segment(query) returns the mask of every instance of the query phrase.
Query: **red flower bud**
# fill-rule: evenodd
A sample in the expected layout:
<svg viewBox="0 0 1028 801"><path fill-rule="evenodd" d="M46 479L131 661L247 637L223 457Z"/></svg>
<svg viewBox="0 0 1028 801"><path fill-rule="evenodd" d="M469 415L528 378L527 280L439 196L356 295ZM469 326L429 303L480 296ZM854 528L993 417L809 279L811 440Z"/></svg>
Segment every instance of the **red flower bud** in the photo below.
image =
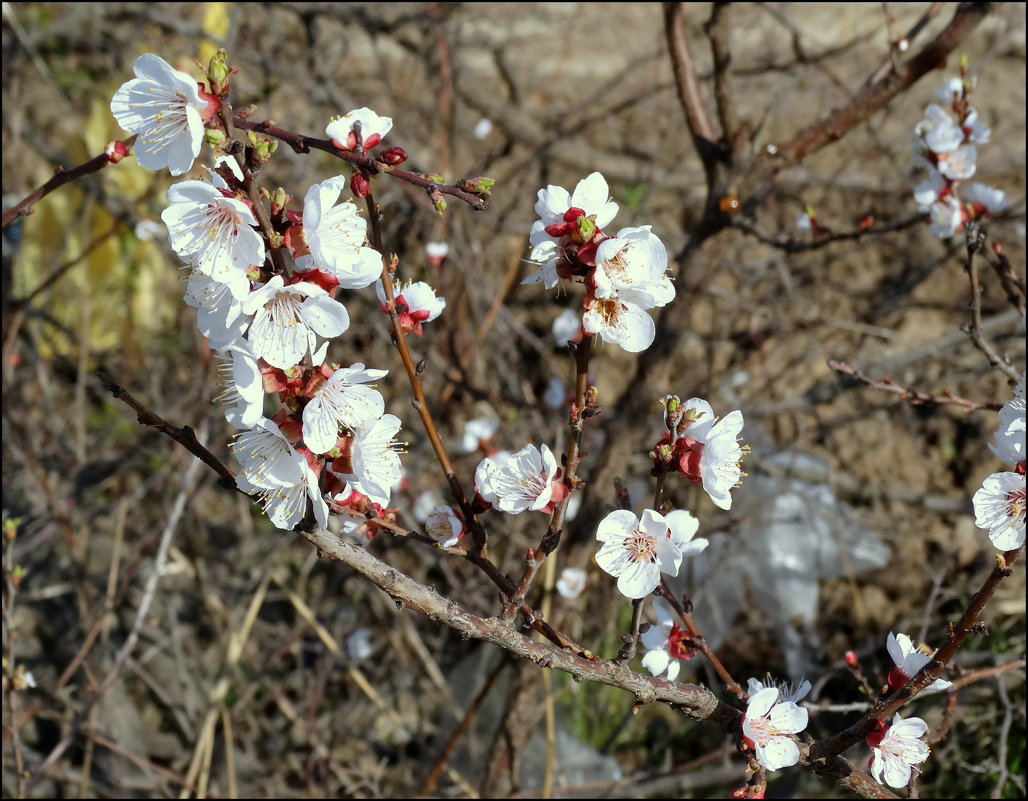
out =
<svg viewBox="0 0 1028 801"><path fill-rule="evenodd" d="M396 166L403 163L408 159L408 155L404 149L400 147L389 147L377 156L377 160L385 164L392 166Z"/></svg>
<svg viewBox="0 0 1028 801"><path fill-rule="evenodd" d="M366 176L359 172L355 172L352 176L350 182L350 188L352 193L357 197L362 198L366 196L370 188L370 183Z"/></svg>

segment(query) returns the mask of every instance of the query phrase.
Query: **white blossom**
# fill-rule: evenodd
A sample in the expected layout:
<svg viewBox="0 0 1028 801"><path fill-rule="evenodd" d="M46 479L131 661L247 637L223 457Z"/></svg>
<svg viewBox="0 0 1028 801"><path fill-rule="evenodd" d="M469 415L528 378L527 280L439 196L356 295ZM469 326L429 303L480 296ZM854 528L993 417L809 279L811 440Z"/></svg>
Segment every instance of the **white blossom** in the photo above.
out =
<svg viewBox="0 0 1028 801"><path fill-rule="evenodd" d="M768 687L751 696L748 703L742 726L745 737L753 744L757 761L767 770L773 771L796 764L799 759L799 751L796 743L787 735L800 733L805 729L808 721L808 712L794 702L781 700L779 687Z"/></svg>
<svg viewBox="0 0 1028 801"><path fill-rule="evenodd" d="M604 571L617 578L618 590L628 598L635 599L644 597L653 591L659 582L661 572L677 576L682 560L681 550L669 535L667 520L657 512L647 509L639 519L629 510L617 510L610 513L600 522L596 536L601 546L595 557L597 563Z"/></svg>
<svg viewBox="0 0 1028 801"><path fill-rule="evenodd" d="M251 293L243 304L244 312L255 316L246 337L255 355L277 368L288 369L299 364L304 357L317 351L318 337L330 339L342 334L349 326L349 316L344 306L335 300L322 288L312 283L302 282L285 286L282 276L275 275L265 284Z"/></svg>
<svg viewBox="0 0 1028 801"><path fill-rule="evenodd" d="M136 134L135 152L140 165L151 170L168 169L174 177L190 170L203 142L204 118L211 102L218 103L213 97L202 95L196 81L186 73L175 69L160 57L152 54L142 54L136 61L133 68L136 78L125 83L117 90L110 104L112 113L122 128Z"/></svg>

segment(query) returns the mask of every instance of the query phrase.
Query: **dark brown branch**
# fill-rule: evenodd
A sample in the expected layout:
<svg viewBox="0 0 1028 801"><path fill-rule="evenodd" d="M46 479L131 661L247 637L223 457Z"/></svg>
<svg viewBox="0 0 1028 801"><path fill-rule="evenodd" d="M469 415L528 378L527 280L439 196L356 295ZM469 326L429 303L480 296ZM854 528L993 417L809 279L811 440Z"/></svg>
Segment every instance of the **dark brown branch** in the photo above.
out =
<svg viewBox="0 0 1028 801"><path fill-rule="evenodd" d="M97 370L96 376L112 394L117 399L125 403L135 411L140 424L152 427L173 439L210 467L220 476L222 485L230 489L236 489L235 475L224 464L198 441L192 428L186 426L180 428L168 422L135 399L131 394L112 379L103 370Z"/></svg>
<svg viewBox="0 0 1028 801"><path fill-rule="evenodd" d="M948 56L974 28L979 25L991 9L991 3L963 2L958 7L952 20L938 36L909 61L893 71L889 70L877 81L869 81L848 104L831 112L826 118L811 125L788 142L777 146L775 156L785 162L796 162L845 135L853 128L907 89L927 73L943 66Z"/></svg>
<svg viewBox="0 0 1028 801"><path fill-rule="evenodd" d="M56 169L54 175L45 183L34 191L19 203L3 212L2 221L2 227L6 228L14 220L32 213L35 203L58 188L77 179L105 168L113 163L106 152L98 155L81 164L66 170L60 167ZM129 153L137 137L134 134L121 142Z"/></svg>
<svg viewBox="0 0 1028 801"><path fill-rule="evenodd" d="M731 163L735 162L735 151L740 146L739 137L740 132L731 80L732 57L730 50L730 27L728 23L728 12L729 4L724 2L714 2L711 11L711 16L705 26L705 31L709 39L713 60L713 92L722 136L721 141L723 151L728 155Z"/></svg>

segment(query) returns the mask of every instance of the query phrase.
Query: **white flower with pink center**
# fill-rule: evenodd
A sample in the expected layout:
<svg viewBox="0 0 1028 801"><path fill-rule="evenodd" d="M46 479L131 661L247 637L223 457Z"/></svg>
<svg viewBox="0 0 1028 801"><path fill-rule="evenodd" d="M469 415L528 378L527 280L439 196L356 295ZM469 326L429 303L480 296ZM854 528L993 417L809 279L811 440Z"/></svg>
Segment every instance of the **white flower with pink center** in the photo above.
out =
<svg viewBox="0 0 1028 801"><path fill-rule="evenodd" d="M661 573L677 576L682 560L682 552L670 535L667 520L657 512L647 509L639 519L630 510L617 510L608 514L599 524L596 536L601 546L595 557L597 563L603 570L616 578L619 591L630 599L643 598L654 590L659 582Z"/></svg>
<svg viewBox="0 0 1028 801"><path fill-rule="evenodd" d="M986 478L982 486L974 495L972 500L976 516L976 526L988 530L991 541L998 550L1006 552L1021 547L1025 540L1026 508L1026 479L1023 473L1009 472L993 473Z"/></svg>
<svg viewBox="0 0 1028 801"><path fill-rule="evenodd" d="M241 477L250 485L263 488L274 487L289 487L298 484L302 477L302 466L306 461L292 446L277 424L270 419L262 418L250 429L240 433L230 447L242 467L237 476L237 482Z"/></svg>
<svg viewBox="0 0 1028 801"><path fill-rule="evenodd" d="M329 339L341 335L349 326L349 316L344 306L333 298L322 288L312 283L302 282L285 286L282 276L275 275L265 284L251 293L243 304L243 312L254 315L247 337L254 354L276 368L288 369L299 364L304 357L317 351L318 337Z"/></svg>
<svg viewBox="0 0 1028 801"><path fill-rule="evenodd" d="M939 158L938 169L941 174L953 181L957 181L969 178L976 172L977 148L973 145L968 144L960 147L955 150L945 154L940 154Z"/></svg>
<svg viewBox="0 0 1028 801"><path fill-rule="evenodd" d="M561 572L560 576L555 583L555 587L558 593L563 597L567 599L573 599L579 596L585 589L587 582L587 575L586 571L578 568L566 567Z"/></svg>
<svg viewBox="0 0 1028 801"><path fill-rule="evenodd" d="M666 674L668 680L675 681L680 671L680 662L690 660L699 652L690 634L670 607L659 601L653 601L652 608L659 621L657 625L651 627L641 635L641 642L648 650L642 661L642 665L654 676Z"/></svg>
<svg viewBox="0 0 1028 801"><path fill-rule="evenodd" d="M781 700L779 687L767 687L750 697L743 721L742 728L745 739L754 748L757 761L767 770L773 771L796 764L799 759L799 750L795 741L789 736L802 732L806 727L808 720L807 710L800 707L794 702Z"/></svg>
<svg viewBox="0 0 1028 801"><path fill-rule="evenodd" d="M225 415L227 420L235 429L253 429L263 417L264 396L263 378L256 359L246 343L241 341L228 347L223 352L218 369L226 389L216 398L226 406Z"/></svg>
<svg viewBox="0 0 1028 801"><path fill-rule="evenodd" d="M950 194L931 204L929 211L929 233L940 238L949 238L963 227L963 211L960 203L957 198Z"/></svg>
<svg viewBox="0 0 1028 801"><path fill-rule="evenodd" d="M635 353L645 350L651 345L655 336L655 327L653 321L644 309L617 297L605 298L593 297L588 303L582 322L583 328L586 333L600 336L603 341L619 346L628 352Z"/></svg>
<svg viewBox="0 0 1028 801"><path fill-rule="evenodd" d="M351 488L382 506L388 505L391 489L402 478L402 467L397 449L400 444L394 441L402 423L395 415L385 414L369 426L357 431L353 442L351 460L353 473L344 477Z"/></svg>
<svg viewBox="0 0 1028 801"><path fill-rule="evenodd" d="M135 78L125 83L117 90L110 104L111 111L121 127L137 135L135 151L139 164L147 169L156 170L167 168L174 177L189 171L199 153L204 134L204 124L214 116L220 106L217 98L201 90L197 82L186 73L175 69L160 57L152 54L143 54L134 63Z"/></svg>
<svg viewBox="0 0 1028 801"><path fill-rule="evenodd" d="M702 482L703 487L715 505L726 510L731 508L732 500L730 491L739 485L743 475L740 465L744 452L738 441L744 423L741 411L734 411L719 419L715 417L708 402L698 398L691 398L683 404L684 413L691 422L676 442L675 448L679 458L679 469L694 482Z"/></svg>
<svg viewBox="0 0 1028 801"><path fill-rule="evenodd" d="M927 725L922 719L914 717L903 720L897 712L894 718L893 723L887 730L873 732L866 737L866 742L872 749L872 756L869 765L872 776L880 783L896 788L902 788L908 786L913 771L928 758L930 751L929 746L922 739L927 730Z"/></svg>
<svg viewBox="0 0 1028 801"><path fill-rule="evenodd" d="M591 217L596 229L602 229L612 221L618 212L618 205L609 199L610 194L606 179L598 172L593 172L578 183L573 193L569 194L563 187L552 185L538 191L535 211L539 218L531 227L530 244L534 247L545 241L557 242L563 234L553 230L554 226L559 227L574 220L568 220L568 211L577 210L583 214L574 214L575 219L580 216Z"/></svg>
<svg viewBox="0 0 1028 801"><path fill-rule="evenodd" d="M167 226L172 247L183 261L193 265L195 269L216 281L234 285L241 281L253 266L262 266L265 258L264 242L255 229L257 222L251 210L242 200L224 195L222 191L203 181L184 181L171 187L166 194L170 204L161 216Z"/></svg>
<svg viewBox="0 0 1028 801"><path fill-rule="evenodd" d="M326 134L336 147L342 150L352 151L356 149L358 142L357 132L359 127L359 135L363 150L367 151L378 145L384 136L391 130L393 123L392 118L380 116L375 112L365 106L351 111L343 116L331 120L326 129Z"/></svg>
<svg viewBox="0 0 1028 801"><path fill-rule="evenodd" d="M482 448L488 453L488 445L495 437L499 428L499 422L491 418L477 418L465 422L461 444L462 450L466 453L473 453Z"/></svg>

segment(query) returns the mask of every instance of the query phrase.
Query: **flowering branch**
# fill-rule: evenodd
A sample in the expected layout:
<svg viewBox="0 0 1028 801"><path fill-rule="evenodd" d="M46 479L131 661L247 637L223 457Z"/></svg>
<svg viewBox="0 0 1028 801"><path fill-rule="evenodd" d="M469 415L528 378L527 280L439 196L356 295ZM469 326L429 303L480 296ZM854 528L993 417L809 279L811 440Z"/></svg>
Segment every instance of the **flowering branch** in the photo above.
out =
<svg viewBox="0 0 1028 801"><path fill-rule="evenodd" d="M371 175L382 173L392 175L402 180L431 192L437 192L454 197L467 203L475 210L480 211L488 208L488 196L468 190L469 183L466 178L452 185L437 182L423 174L401 169L351 151L342 150L334 145L331 140L319 139L280 128L271 121L251 122L244 115L237 113L233 118L233 122L236 127L273 137L287 143L298 153L305 153L312 149L321 150L347 162L352 166Z"/></svg>
<svg viewBox="0 0 1028 801"><path fill-rule="evenodd" d="M926 665L904 685L878 702L861 720L834 736L810 746L811 757L815 762L838 755L863 739L877 722L885 720L925 688L936 680L970 633L986 630L980 620L981 614L1002 580L1011 576L1011 568L1023 550L1023 545L1017 549L996 555L996 565L972 599L958 622L949 626L946 642Z"/></svg>
<svg viewBox="0 0 1028 801"><path fill-rule="evenodd" d="M579 343L568 343L575 360L576 380L575 396L569 420L571 435L563 461L563 484L567 491L562 500L556 504L549 523L537 547L528 551L523 572L514 595L505 602L501 616L509 620L519 606L525 602L525 598L540 568L548 555L558 548L571 495L576 488L581 442L585 419L598 414L601 410L589 402L588 373L593 347L593 337L586 337Z"/></svg>

